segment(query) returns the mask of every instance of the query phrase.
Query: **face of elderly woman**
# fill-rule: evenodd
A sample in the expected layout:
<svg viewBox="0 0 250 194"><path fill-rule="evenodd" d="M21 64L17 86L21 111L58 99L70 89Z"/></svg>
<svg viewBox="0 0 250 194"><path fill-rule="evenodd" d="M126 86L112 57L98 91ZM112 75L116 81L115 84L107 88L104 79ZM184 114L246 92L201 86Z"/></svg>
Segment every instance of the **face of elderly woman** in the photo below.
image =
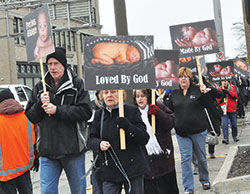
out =
<svg viewBox="0 0 250 194"><path fill-rule="evenodd" d="M186 73L184 73L184 74L179 76L179 83L181 88L184 89L188 89L190 85L190 78L188 77Z"/></svg>
<svg viewBox="0 0 250 194"><path fill-rule="evenodd" d="M111 109L116 105L118 104L119 99L118 94L118 90L105 90L104 89L103 94L102 96L105 103L108 108Z"/></svg>

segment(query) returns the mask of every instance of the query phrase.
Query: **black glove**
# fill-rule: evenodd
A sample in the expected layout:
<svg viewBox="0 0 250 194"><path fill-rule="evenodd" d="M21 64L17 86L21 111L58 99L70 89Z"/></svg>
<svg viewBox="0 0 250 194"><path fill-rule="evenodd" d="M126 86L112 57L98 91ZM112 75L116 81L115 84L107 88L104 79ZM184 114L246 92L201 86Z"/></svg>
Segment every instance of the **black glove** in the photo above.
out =
<svg viewBox="0 0 250 194"><path fill-rule="evenodd" d="M31 169L33 171L38 172L39 168L39 157L35 157L34 163Z"/></svg>
<svg viewBox="0 0 250 194"><path fill-rule="evenodd" d="M231 93L227 90L223 89L222 92L223 92L225 96L230 94Z"/></svg>
<svg viewBox="0 0 250 194"><path fill-rule="evenodd" d="M117 125L118 123L119 128L123 128L125 130L129 128L130 123L127 118L123 117L119 117L117 120Z"/></svg>

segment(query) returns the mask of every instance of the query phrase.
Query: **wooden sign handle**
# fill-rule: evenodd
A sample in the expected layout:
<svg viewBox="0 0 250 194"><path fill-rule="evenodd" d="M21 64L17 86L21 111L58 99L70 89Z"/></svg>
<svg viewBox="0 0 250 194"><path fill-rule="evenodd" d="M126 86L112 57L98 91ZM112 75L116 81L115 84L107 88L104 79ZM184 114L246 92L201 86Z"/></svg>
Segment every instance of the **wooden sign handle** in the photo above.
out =
<svg viewBox="0 0 250 194"><path fill-rule="evenodd" d="M123 97L123 90L118 90L119 100L119 117L124 117L124 112ZM120 148L121 150L125 150L126 149L125 134L125 130L122 128L120 128Z"/></svg>
<svg viewBox="0 0 250 194"><path fill-rule="evenodd" d="M201 70L201 66L199 56L196 56L197 69L198 71L199 81L200 85L203 85L203 82Z"/></svg>
<svg viewBox="0 0 250 194"><path fill-rule="evenodd" d="M40 65L41 73L43 88L44 92L48 91L46 90L45 79L44 69L43 64L43 60L41 56L40 61Z"/></svg>
<svg viewBox="0 0 250 194"><path fill-rule="evenodd" d="M156 132L156 119L155 115L152 114L151 117L151 121L152 131L154 135ZM152 89L151 92L151 103L154 104L155 104L155 95L156 89Z"/></svg>

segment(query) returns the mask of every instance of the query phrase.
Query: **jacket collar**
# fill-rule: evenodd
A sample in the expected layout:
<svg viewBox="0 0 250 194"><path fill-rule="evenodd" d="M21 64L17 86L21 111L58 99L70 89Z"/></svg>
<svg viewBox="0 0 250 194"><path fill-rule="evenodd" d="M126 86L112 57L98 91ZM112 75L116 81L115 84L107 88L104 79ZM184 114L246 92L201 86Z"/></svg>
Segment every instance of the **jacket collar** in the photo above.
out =
<svg viewBox="0 0 250 194"><path fill-rule="evenodd" d="M48 71L46 72L45 77L46 83L46 87L50 88L51 90L55 90L55 93L58 94L65 90L73 88L73 78L76 76L74 76L72 71L71 71L67 68L66 67L65 72L62 77L59 81L58 87L57 85L55 88L53 81L53 79Z"/></svg>

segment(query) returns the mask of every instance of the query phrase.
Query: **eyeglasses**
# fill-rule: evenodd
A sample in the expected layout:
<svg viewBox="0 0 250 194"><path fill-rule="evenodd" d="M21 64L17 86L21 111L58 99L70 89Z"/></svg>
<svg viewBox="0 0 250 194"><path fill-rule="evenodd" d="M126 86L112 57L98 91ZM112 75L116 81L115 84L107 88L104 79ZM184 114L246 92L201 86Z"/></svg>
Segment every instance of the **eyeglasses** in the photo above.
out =
<svg viewBox="0 0 250 194"><path fill-rule="evenodd" d="M185 78L183 79L190 78L188 76L184 75L180 76L179 75L179 79Z"/></svg>

